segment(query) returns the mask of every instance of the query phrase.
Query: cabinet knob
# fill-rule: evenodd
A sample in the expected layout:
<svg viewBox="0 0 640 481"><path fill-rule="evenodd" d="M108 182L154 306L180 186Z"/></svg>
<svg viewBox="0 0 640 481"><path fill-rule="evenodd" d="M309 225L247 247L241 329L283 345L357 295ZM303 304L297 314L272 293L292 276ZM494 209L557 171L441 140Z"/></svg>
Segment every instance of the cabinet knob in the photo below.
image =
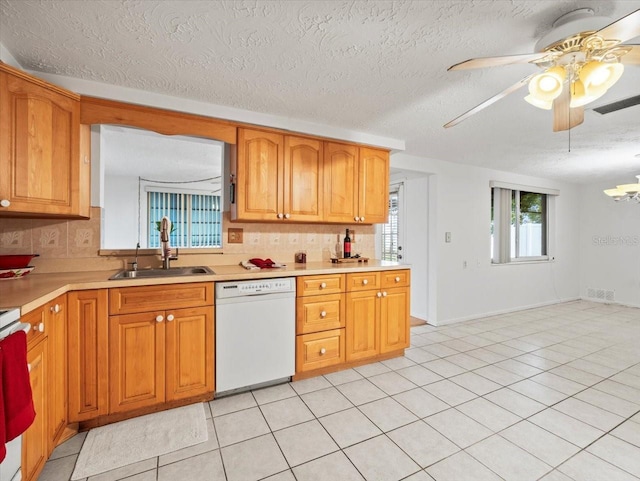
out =
<svg viewBox="0 0 640 481"><path fill-rule="evenodd" d="M355 218L354 216L354 219L357 223L360 219L357 215Z"/></svg>
<svg viewBox="0 0 640 481"><path fill-rule="evenodd" d="M59 313L60 311L60 306L57 304L53 305L55 306L50 307L50 312L55 313Z"/></svg>
<svg viewBox="0 0 640 481"><path fill-rule="evenodd" d="M323 289L327 287L326 283L324 282L323 281L320 285L320 288Z"/></svg>
<svg viewBox="0 0 640 481"><path fill-rule="evenodd" d="M396 278L395 276L395 280L396 284L398 282L400 282L400 278L398 275Z"/></svg>
<svg viewBox="0 0 640 481"><path fill-rule="evenodd" d="M364 217L360 217L359 221L362 222L366 221L365 220L365 217L363 216Z"/></svg>
<svg viewBox="0 0 640 481"><path fill-rule="evenodd" d="M287 213L284 215L285 219L289 219L290 218L290 214L288 213Z"/></svg>
<svg viewBox="0 0 640 481"><path fill-rule="evenodd" d="M320 351L320 355L324 355L326 353L326 349L325 348L321 348Z"/></svg>
<svg viewBox="0 0 640 481"><path fill-rule="evenodd" d="M173 314L169 314L168 316L167 314L167 321L171 322L171 320L172 322L175 318Z"/></svg>
<svg viewBox="0 0 640 481"><path fill-rule="evenodd" d="M385 291L383 291L382 294L383 297L386 297L387 296L387 292Z"/></svg>
<svg viewBox="0 0 640 481"><path fill-rule="evenodd" d="M321 311L320 315L322 318L326 317L327 314L326 311L322 310L324 311Z"/></svg>
<svg viewBox="0 0 640 481"><path fill-rule="evenodd" d="M156 315L155 321L159 323L163 321L163 319L164 319L162 315L158 315L157 317Z"/></svg>
<svg viewBox="0 0 640 481"><path fill-rule="evenodd" d="M378 296L376 297L380 297L378 298L382 297L382 293L380 292L379 291L376 295Z"/></svg>
<svg viewBox="0 0 640 481"><path fill-rule="evenodd" d="M45 330L45 326L43 322L40 322L37 327L37 330L40 332L44 332Z"/></svg>
<svg viewBox="0 0 640 481"><path fill-rule="evenodd" d="M283 218L283 214L282 213L278 213L277 216L278 219L282 219Z"/></svg>
<svg viewBox="0 0 640 481"><path fill-rule="evenodd" d="M0 200L0 206L3 207L8 207L12 204L11 203L8 199L4 199Z"/></svg>
<svg viewBox="0 0 640 481"><path fill-rule="evenodd" d="M363 285L367 285L368 284L368 280L366 279L365 278L362 282Z"/></svg>

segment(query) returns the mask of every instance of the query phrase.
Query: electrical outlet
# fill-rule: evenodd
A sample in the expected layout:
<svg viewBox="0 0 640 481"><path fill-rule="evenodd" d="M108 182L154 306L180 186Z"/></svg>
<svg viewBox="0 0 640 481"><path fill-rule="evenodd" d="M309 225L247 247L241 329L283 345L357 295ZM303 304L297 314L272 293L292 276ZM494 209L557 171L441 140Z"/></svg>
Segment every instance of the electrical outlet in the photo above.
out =
<svg viewBox="0 0 640 481"><path fill-rule="evenodd" d="M350 229L349 232L349 236L351 240L351 243L355 243L356 242L356 238L355 231Z"/></svg>
<svg viewBox="0 0 640 481"><path fill-rule="evenodd" d="M243 228L229 228L228 231L228 243L233 244L231 243L235 243L239 244L243 243Z"/></svg>

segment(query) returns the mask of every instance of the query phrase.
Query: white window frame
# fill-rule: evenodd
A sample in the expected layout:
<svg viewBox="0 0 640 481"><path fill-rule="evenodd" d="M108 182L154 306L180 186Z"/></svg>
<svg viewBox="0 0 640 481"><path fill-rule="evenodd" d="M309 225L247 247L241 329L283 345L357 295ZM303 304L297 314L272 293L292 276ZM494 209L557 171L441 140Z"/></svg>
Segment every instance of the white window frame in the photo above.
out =
<svg viewBox="0 0 640 481"><path fill-rule="evenodd" d="M508 183L496 181L490 181L490 187L493 191L493 255L491 260L493 265L520 264L524 263L547 262L555 259L553 254L555 234L555 199L560 194L559 190ZM546 254L541 256L519 256L518 235L519 230L516 226L516 242L515 257L511 257L511 220L512 198L513 192L516 192L516 219L520 218L519 193L524 192L546 195L545 239L543 241L546 247Z"/></svg>

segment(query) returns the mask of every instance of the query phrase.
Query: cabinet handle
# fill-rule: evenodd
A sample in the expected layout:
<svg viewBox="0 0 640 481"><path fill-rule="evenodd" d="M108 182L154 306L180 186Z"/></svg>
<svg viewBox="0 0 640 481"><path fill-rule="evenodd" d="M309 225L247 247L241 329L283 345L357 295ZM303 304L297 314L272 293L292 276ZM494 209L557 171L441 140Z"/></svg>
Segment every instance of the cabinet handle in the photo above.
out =
<svg viewBox="0 0 640 481"><path fill-rule="evenodd" d="M386 297L387 296L387 292L385 291L383 291L382 294L383 297Z"/></svg>
<svg viewBox="0 0 640 481"><path fill-rule="evenodd" d="M324 282L323 281L320 285L320 288L323 289L327 287L326 283Z"/></svg>
<svg viewBox="0 0 640 481"><path fill-rule="evenodd" d="M287 213L284 215L285 219L289 219L290 218L290 214L288 213Z"/></svg>
<svg viewBox="0 0 640 481"><path fill-rule="evenodd" d="M40 322L37 327L37 330L42 333L43 332L45 331L45 326L43 322Z"/></svg>
<svg viewBox="0 0 640 481"><path fill-rule="evenodd" d="M0 206L3 207L8 207L12 204L11 203L8 199L4 199L0 200Z"/></svg>
<svg viewBox="0 0 640 481"><path fill-rule="evenodd" d="M326 311L322 310L324 311L321 311L320 315L322 318L326 317L327 314Z"/></svg>
<svg viewBox="0 0 640 481"><path fill-rule="evenodd" d="M382 297L382 293L380 292L379 292L376 294L378 298Z"/></svg>
<svg viewBox="0 0 640 481"><path fill-rule="evenodd" d="M157 317L156 315L155 321L159 323L163 321L163 319L164 319L162 315L158 315Z"/></svg>
<svg viewBox="0 0 640 481"><path fill-rule="evenodd" d="M60 311L60 306L57 304L53 305L55 306L50 307L50 312L55 313L59 313Z"/></svg>
<svg viewBox="0 0 640 481"><path fill-rule="evenodd" d="M171 320L172 322L175 318L173 314L169 314L167 317L167 321L171 322Z"/></svg>
<svg viewBox="0 0 640 481"><path fill-rule="evenodd" d="M368 284L368 280L366 279L365 278L362 282L363 285L367 285Z"/></svg>
<svg viewBox="0 0 640 481"><path fill-rule="evenodd" d="M28 370L28 372L31 372L32 367L30 363L27 364Z"/></svg>
<svg viewBox="0 0 640 481"><path fill-rule="evenodd" d="M282 219L283 218L283 214L282 213L278 213L277 216L278 219Z"/></svg>
<svg viewBox="0 0 640 481"><path fill-rule="evenodd" d="M321 348L320 351L320 355L324 355L326 353L326 349L325 348Z"/></svg>
<svg viewBox="0 0 640 481"><path fill-rule="evenodd" d="M396 284L398 282L400 282L400 278L398 275L396 278L395 276L395 280Z"/></svg>

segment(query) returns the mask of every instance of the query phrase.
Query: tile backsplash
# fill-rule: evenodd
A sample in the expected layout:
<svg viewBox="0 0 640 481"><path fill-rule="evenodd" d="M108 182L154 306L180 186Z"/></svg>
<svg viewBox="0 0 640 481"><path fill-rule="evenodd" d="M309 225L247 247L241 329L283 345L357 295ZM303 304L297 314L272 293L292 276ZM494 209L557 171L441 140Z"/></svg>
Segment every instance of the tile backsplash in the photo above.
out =
<svg viewBox="0 0 640 481"><path fill-rule="evenodd" d="M223 227L223 248L220 253L201 254L192 249L190 253L181 253L173 265L223 265L234 264L252 257L269 257L279 262L293 263L295 251L306 250L308 261L327 261L336 254L336 248L340 248L346 227L356 231L352 252L373 258L375 249L375 227L370 225L292 224L243 223L231 222L226 212ZM100 246L101 208L92 206L90 220L65 220L0 218L0 254L19 254L36 253L41 255L32 261L38 272L68 272L92 270L107 270L123 268L132 257L115 252L111 255L99 255ZM227 233L229 227L242 228L244 242L240 244L229 244ZM159 255L140 256L140 267L159 266Z"/></svg>

